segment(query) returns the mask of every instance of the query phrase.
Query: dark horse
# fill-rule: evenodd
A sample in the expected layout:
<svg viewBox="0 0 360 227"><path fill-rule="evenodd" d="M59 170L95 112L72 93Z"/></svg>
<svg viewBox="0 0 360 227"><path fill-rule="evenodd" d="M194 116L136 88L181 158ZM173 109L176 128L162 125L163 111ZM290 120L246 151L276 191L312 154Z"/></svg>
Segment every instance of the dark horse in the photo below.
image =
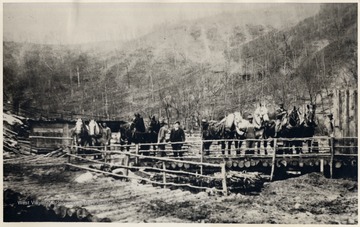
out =
<svg viewBox="0 0 360 227"><path fill-rule="evenodd" d="M120 145L122 145L120 149L123 150L126 145L126 150L129 151L130 151L130 146L133 141L134 131L133 132L134 127L132 122L126 122L122 124L121 123L119 131L120 135Z"/></svg>
<svg viewBox="0 0 360 227"><path fill-rule="evenodd" d="M143 119L140 114L135 114L135 117L132 122L127 123L120 125L120 145L129 145L133 143L137 144L146 143L157 143L157 139L158 133L160 129L160 124L158 120L154 116L150 118L150 123L148 127L146 127ZM151 145L140 145L140 150L150 150ZM148 155L148 152L144 152L144 155ZM155 144L152 148L156 149ZM129 146L127 146L127 150L129 151Z"/></svg>
<svg viewBox="0 0 360 227"><path fill-rule="evenodd" d="M307 109L303 117L295 106L288 116L286 116L288 120L286 124L282 126L279 132L275 133L275 121L271 120L263 122L264 134L264 139L273 138L288 138L294 140L288 141L283 141L284 146L289 148L284 149L284 153L289 153L292 149L289 147L295 146L296 153L302 153L302 144L305 140L299 139L301 140L296 140L296 138L302 138L313 137L315 133L315 129L316 125L315 120L315 111L316 107L313 103L309 105L307 105ZM307 140L305 142L307 141L309 148L311 146L311 140ZM264 141L264 146L267 144ZM273 143L270 145L273 146ZM311 153L310 148L309 149Z"/></svg>
<svg viewBox="0 0 360 227"><path fill-rule="evenodd" d="M237 113L232 113L219 122L213 121L208 122L204 121L202 123L202 140L210 140L235 139L239 136L236 130L236 126L238 121L242 118L239 112L235 112ZM210 147L212 143L211 141L203 142L203 151L205 151L205 154L208 155L210 154ZM222 154L225 154L226 145L226 141L220 141ZM232 141L228 141L228 154L230 154L231 150ZM235 147L238 153L239 146L239 142L235 140Z"/></svg>
<svg viewBox="0 0 360 227"><path fill-rule="evenodd" d="M140 145L140 150L144 150L145 151L150 150L151 145L147 145L150 143L157 143L157 139L160 128L160 124L158 120L156 120L155 116L151 117L150 118L150 122L148 126L149 127L146 127L143 119L140 114L135 114L135 117L133 121L134 133L133 139L135 144L142 143L149 143L145 145ZM145 152L142 154L146 155L149 155L149 152ZM153 149L156 150L156 146L154 144Z"/></svg>

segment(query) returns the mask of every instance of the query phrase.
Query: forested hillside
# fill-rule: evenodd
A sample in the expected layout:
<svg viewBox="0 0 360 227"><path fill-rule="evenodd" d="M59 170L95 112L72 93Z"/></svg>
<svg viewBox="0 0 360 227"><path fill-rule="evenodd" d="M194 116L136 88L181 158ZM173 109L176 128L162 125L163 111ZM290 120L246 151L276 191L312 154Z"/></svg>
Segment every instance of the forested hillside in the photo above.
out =
<svg viewBox="0 0 360 227"><path fill-rule="evenodd" d="M287 106L301 104L307 101L314 101L317 94L326 89L340 87L357 86L357 4L324 4L315 16L310 16L300 21L293 20L285 14L274 20L274 14L267 12L257 12L270 15L257 20L257 15L246 15L224 14L216 17L184 22L174 26L161 26L153 32L136 40L125 43L117 43L112 50L102 49L100 45L92 46L49 46L36 44L4 42L4 101L9 103L15 109L40 109L45 112L69 112L94 116L98 115L109 118L127 118L135 112L139 112L145 115L156 114L166 117L170 120L179 119L184 120L193 115L217 119L232 111L239 110L243 113L253 111L255 103L264 98L272 109L275 103L281 101Z"/></svg>

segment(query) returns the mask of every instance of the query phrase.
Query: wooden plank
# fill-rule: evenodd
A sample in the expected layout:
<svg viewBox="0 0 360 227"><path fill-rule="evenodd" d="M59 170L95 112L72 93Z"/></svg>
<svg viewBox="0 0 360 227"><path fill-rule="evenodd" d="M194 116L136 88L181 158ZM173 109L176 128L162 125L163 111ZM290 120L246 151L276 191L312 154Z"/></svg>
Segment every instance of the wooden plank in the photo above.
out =
<svg viewBox="0 0 360 227"><path fill-rule="evenodd" d="M323 173L324 173L324 159L320 159L320 172Z"/></svg>
<svg viewBox="0 0 360 227"><path fill-rule="evenodd" d="M352 125L355 125L355 129L352 135L350 136L357 136L358 134L358 103L357 90L354 90L353 96L354 102L353 101L354 105L354 124Z"/></svg>
<svg viewBox="0 0 360 227"><path fill-rule="evenodd" d="M165 162L162 162L163 174L163 180L164 188L166 188L166 167Z"/></svg>
<svg viewBox="0 0 360 227"><path fill-rule="evenodd" d="M334 135L336 136L340 136L339 133L339 118L338 95L338 90L334 89L333 92L332 105L333 103L331 112L333 113L334 123Z"/></svg>
<svg viewBox="0 0 360 227"><path fill-rule="evenodd" d="M331 138L331 156L329 166L330 164L330 178L333 178L333 172L334 152L335 154L334 147L334 138Z"/></svg>
<svg viewBox="0 0 360 227"><path fill-rule="evenodd" d="M339 123L339 127L341 134L342 138L344 136L343 131L342 116L343 113L342 108L342 101L341 92L342 91L338 90L338 109L339 107L338 115Z"/></svg>
<svg viewBox="0 0 360 227"><path fill-rule="evenodd" d="M345 108L345 112L344 116L345 120L344 122L346 125L344 130L345 132L345 136L349 136L350 134L350 123L349 125L350 119L349 115L350 109L349 92L348 88L344 93L345 93L345 103L344 101Z"/></svg>
<svg viewBox="0 0 360 227"><path fill-rule="evenodd" d="M274 139L274 148L272 160L271 173L270 177L270 181L272 181L274 176L275 166L276 162L276 158L277 144L277 139Z"/></svg>
<svg viewBox="0 0 360 227"><path fill-rule="evenodd" d="M221 169L222 181L222 187L224 195L227 195L228 194L227 183L226 169L225 165L226 165L224 161L221 165Z"/></svg>
<svg viewBox="0 0 360 227"><path fill-rule="evenodd" d="M136 144L135 147L135 151L136 155L140 154L139 153L139 144ZM137 156L135 158L135 165L138 165L139 163L139 157Z"/></svg>
<svg viewBox="0 0 360 227"><path fill-rule="evenodd" d="M203 163L204 155L203 146L203 142L199 143L201 144L200 149L201 156L200 161L202 163ZM200 173L202 176L203 172L203 167L201 164L200 169Z"/></svg>

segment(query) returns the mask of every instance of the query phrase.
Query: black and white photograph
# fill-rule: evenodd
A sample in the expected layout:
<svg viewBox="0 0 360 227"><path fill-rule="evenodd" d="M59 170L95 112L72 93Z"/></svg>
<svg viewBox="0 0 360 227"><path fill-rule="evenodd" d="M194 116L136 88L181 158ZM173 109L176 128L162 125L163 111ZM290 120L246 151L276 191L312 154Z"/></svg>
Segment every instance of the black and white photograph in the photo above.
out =
<svg viewBox="0 0 360 227"><path fill-rule="evenodd" d="M187 2L177 1L131 2L59 1L54 2L3 1L2 93L3 113L2 135L3 223L32 222L186 223L358 225L358 2L317 2Z"/></svg>

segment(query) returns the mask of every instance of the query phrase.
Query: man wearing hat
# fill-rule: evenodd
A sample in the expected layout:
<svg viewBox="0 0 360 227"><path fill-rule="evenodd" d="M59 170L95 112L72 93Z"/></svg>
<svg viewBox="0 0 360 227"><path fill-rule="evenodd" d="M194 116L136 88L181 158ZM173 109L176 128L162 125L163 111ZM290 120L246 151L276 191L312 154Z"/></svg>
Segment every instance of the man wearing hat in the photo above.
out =
<svg viewBox="0 0 360 227"><path fill-rule="evenodd" d="M284 107L284 104L280 102L279 107L276 111L276 115L275 128L275 138L280 130L281 130L282 126L286 124L286 121L287 111Z"/></svg>
<svg viewBox="0 0 360 227"><path fill-rule="evenodd" d="M250 139L255 139L255 124L253 122L253 117L250 113L250 115L248 115L248 123L245 130L245 135L246 139ZM246 143L246 148L249 149L245 152L248 153L254 153L254 150L249 150L252 149L253 149L255 144L255 141L251 140L249 141L247 140Z"/></svg>
<svg viewBox="0 0 360 227"><path fill-rule="evenodd" d="M170 142L174 143L176 144L172 144L172 148L174 153L174 157L181 156L182 156L182 152L180 152L181 149L183 144L178 142L184 142L185 140L185 134L183 129L181 128L180 127L180 122L178 121L176 121L174 125L174 127L171 131L170 136Z"/></svg>
<svg viewBox="0 0 360 227"><path fill-rule="evenodd" d="M333 137L334 135L334 122L333 115L334 114L331 113L327 114L327 118L325 120L325 124L327 131L327 136Z"/></svg>
<svg viewBox="0 0 360 227"><path fill-rule="evenodd" d="M263 121L269 121L268 110L264 104L265 103L259 102L259 104L254 113L254 123L256 124L257 128L260 128Z"/></svg>
<svg viewBox="0 0 360 227"><path fill-rule="evenodd" d="M102 126L104 131L106 140L106 144L107 146L110 145L111 137L112 136L111 133L112 133L110 128L109 128L105 122L103 122Z"/></svg>
<svg viewBox="0 0 360 227"><path fill-rule="evenodd" d="M166 141L166 136L168 132L168 126L165 120L166 119L161 119L160 122L160 129L158 135L158 143L165 143ZM161 150L160 154L162 158L163 157L167 154L164 152L165 148L165 144L161 144L157 146Z"/></svg>

